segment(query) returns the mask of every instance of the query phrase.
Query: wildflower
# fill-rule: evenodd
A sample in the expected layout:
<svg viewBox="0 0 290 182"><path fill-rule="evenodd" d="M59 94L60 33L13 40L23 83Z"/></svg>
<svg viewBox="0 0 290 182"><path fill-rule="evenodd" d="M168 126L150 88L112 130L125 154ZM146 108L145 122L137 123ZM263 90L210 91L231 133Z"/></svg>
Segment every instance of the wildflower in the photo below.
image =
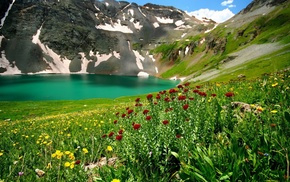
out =
<svg viewBox="0 0 290 182"><path fill-rule="evenodd" d="M101 136L103 137L101 138L106 138L108 136L105 134Z"/></svg>
<svg viewBox="0 0 290 182"><path fill-rule="evenodd" d="M118 179L114 179L110 182L122 182Z"/></svg>
<svg viewBox="0 0 290 182"><path fill-rule="evenodd" d="M171 94L178 92L174 89L170 89L169 92Z"/></svg>
<svg viewBox="0 0 290 182"><path fill-rule="evenodd" d="M84 154L87 154L88 153L88 149L84 148L82 150Z"/></svg>
<svg viewBox="0 0 290 182"><path fill-rule="evenodd" d="M212 97L216 97L218 95L216 94L211 94Z"/></svg>
<svg viewBox="0 0 290 182"><path fill-rule="evenodd" d="M161 98L160 94L157 94L156 97L157 101L158 100Z"/></svg>
<svg viewBox="0 0 290 182"><path fill-rule="evenodd" d="M183 107L184 110L187 110L189 106L188 104L185 104Z"/></svg>
<svg viewBox="0 0 290 182"><path fill-rule="evenodd" d="M116 120L114 120L114 124L117 124L118 121Z"/></svg>
<svg viewBox="0 0 290 182"><path fill-rule="evenodd" d="M224 95L227 97L233 97L234 95L234 93L232 92L228 92Z"/></svg>
<svg viewBox="0 0 290 182"><path fill-rule="evenodd" d="M272 110L271 113L275 114L279 111L276 110Z"/></svg>
<svg viewBox="0 0 290 182"><path fill-rule="evenodd" d="M42 177L46 174L45 173L44 171L39 169L35 169L35 171L38 177Z"/></svg>
<svg viewBox="0 0 290 182"><path fill-rule="evenodd" d="M140 98L136 98L135 101L136 102L140 102Z"/></svg>
<svg viewBox="0 0 290 182"><path fill-rule="evenodd" d="M107 151L112 151L114 149L110 146L107 146Z"/></svg>
<svg viewBox="0 0 290 182"><path fill-rule="evenodd" d="M120 117L125 118L126 116L126 114L122 114L122 116Z"/></svg>
<svg viewBox="0 0 290 182"><path fill-rule="evenodd" d="M199 95L203 97L206 97L208 95L204 92L198 92Z"/></svg>
<svg viewBox="0 0 290 182"><path fill-rule="evenodd" d="M197 89L200 89L202 87L200 86L196 86Z"/></svg>
<svg viewBox="0 0 290 182"><path fill-rule="evenodd" d="M273 128L277 126L278 125L273 123L269 125L272 127Z"/></svg>
<svg viewBox="0 0 290 182"><path fill-rule="evenodd" d="M197 89L193 90L194 93L198 93L201 92Z"/></svg>
<svg viewBox="0 0 290 182"><path fill-rule="evenodd" d="M75 161L76 166L77 165L81 163L80 162L82 161L79 160Z"/></svg>
<svg viewBox="0 0 290 182"><path fill-rule="evenodd" d="M169 121L168 120L164 120L162 123L165 125L169 124Z"/></svg>
<svg viewBox="0 0 290 182"><path fill-rule="evenodd" d="M186 82L184 85L185 87L186 85L186 87L190 85L190 82Z"/></svg>
<svg viewBox="0 0 290 182"><path fill-rule="evenodd" d="M73 153L71 153L70 152L69 157L71 160L75 160L75 157Z"/></svg>
<svg viewBox="0 0 290 182"><path fill-rule="evenodd" d="M272 84L272 87L276 87L278 85L277 81L276 83Z"/></svg>
<svg viewBox="0 0 290 182"><path fill-rule="evenodd" d="M50 169L52 166L50 162L49 162L46 167L48 169Z"/></svg>
<svg viewBox="0 0 290 182"><path fill-rule="evenodd" d="M152 117L150 116L146 116L146 120L148 120L148 121L152 119Z"/></svg>
<svg viewBox="0 0 290 182"><path fill-rule="evenodd" d="M111 137L114 135L114 132L110 132L108 136Z"/></svg>
<svg viewBox="0 0 290 182"><path fill-rule="evenodd" d="M179 89L183 89L183 85L179 85L177 86Z"/></svg>
<svg viewBox="0 0 290 182"><path fill-rule="evenodd" d="M133 111L134 110L130 109L126 112L129 114L133 113Z"/></svg>
<svg viewBox="0 0 290 182"><path fill-rule="evenodd" d="M24 174L24 172L19 172L18 174L19 176L23 176Z"/></svg>
<svg viewBox="0 0 290 182"><path fill-rule="evenodd" d="M176 138L181 138L181 135L180 134L176 134Z"/></svg>
<svg viewBox="0 0 290 182"><path fill-rule="evenodd" d="M178 98L179 101L185 100L186 98L186 96L182 95L181 94Z"/></svg>
<svg viewBox="0 0 290 182"><path fill-rule="evenodd" d="M264 109L260 106L259 105L256 109L257 111L262 112Z"/></svg>
<svg viewBox="0 0 290 182"><path fill-rule="evenodd" d="M65 154L68 155L72 152L69 151L65 151Z"/></svg>
<svg viewBox="0 0 290 182"><path fill-rule="evenodd" d="M149 111L149 110L145 109L143 112L144 116L145 115L150 112Z"/></svg>
<svg viewBox="0 0 290 182"><path fill-rule="evenodd" d="M149 100L152 100L153 95L151 94L149 94L145 97Z"/></svg>
<svg viewBox="0 0 290 182"><path fill-rule="evenodd" d="M118 135L115 137L117 138L115 139L119 141L122 140L122 135Z"/></svg>
<svg viewBox="0 0 290 182"><path fill-rule="evenodd" d="M140 129L141 125L142 124L137 124L137 123L133 125L134 130L136 130Z"/></svg>
<svg viewBox="0 0 290 182"><path fill-rule="evenodd" d="M120 131L118 132L120 135L123 134L124 130L120 129L122 130L118 130Z"/></svg>
<svg viewBox="0 0 290 182"><path fill-rule="evenodd" d="M1 156L5 153L2 152L0 152L0 156Z"/></svg>

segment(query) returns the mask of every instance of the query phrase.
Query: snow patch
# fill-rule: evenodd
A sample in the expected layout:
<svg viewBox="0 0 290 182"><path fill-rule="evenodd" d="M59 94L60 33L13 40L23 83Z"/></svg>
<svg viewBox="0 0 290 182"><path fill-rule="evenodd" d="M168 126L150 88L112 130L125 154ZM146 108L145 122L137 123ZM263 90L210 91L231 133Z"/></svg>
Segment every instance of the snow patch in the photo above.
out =
<svg viewBox="0 0 290 182"><path fill-rule="evenodd" d="M204 33L208 33L215 29L218 25L219 24L215 24L215 25L212 29L204 31L206 32Z"/></svg>
<svg viewBox="0 0 290 182"><path fill-rule="evenodd" d="M186 22L181 21L183 20L179 20L175 22L175 24L177 27L182 25Z"/></svg>
<svg viewBox="0 0 290 182"><path fill-rule="evenodd" d="M133 31L127 26L121 25L121 20L118 19L116 23L113 23L109 24L105 23L105 25L99 25L95 27L98 29L100 29L108 31L113 31L125 33L133 33Z"/></svg>
<svg viewBox="0 0 290 182"><path fill-rule="evenodd" d="M112 56L111 52L110 54L99 54L97 51L96 55L97 59L97 62L95 62L95 67L96 67L102 62L109 60Z"/></svg>
<svg viewBox="0 0 290 182"><path fill-rule="evenodd" d="M1 54L0 64L0 68L4 68L7 70L3 73L0 73L0 75L8 75L17 74L21 74L21 72L17 67L15 64L15 63L14 61L11 65L10 63L7 59L5 53L5 51L2 51Z"/></svg>
<svg viewBox="0 0 290 182"><path fill-rule="evenodd" d="M157 28L159 27L159 24L156 22L154 22L153 25L156 29Z"/></svg>
<svg viewBox="0 0 290 182"><path fill-rule="evenodd" d="M80 54L82 58L81 59L82 64L81 65L81 70L77 73L88 73L87 70L88 65L91 61L92 60L88 60L85 55L86 54L82 52L78 53Z"/></svg>
<svg viewBox="0 0 290 182"><path fill-rule="evenodd" d="M155 69L156 73L159 73L158 68L156 66Z"/></svg>
<svg viewBox="0 0 290 182"><path fill-rule="evenodd" d="M128 12L129 16L131 13L131 16L134 16L134 10L133 9L129 9Z"/></svg>
<svg viewBox="0 0 290 182"><path fill-rule="evenodd" d="M200 42L200 44L203 44L205 42L205 38L203 38Z"/></svg>
<svg viewBox="0 0 290 182"><path fill-rule="evenodd" d="M183 81L187 78L183 77L178 78L176 75L175 77L170 78L170 80L179 80Z"/></svg>
<svg viewBox="0 0 290 182"><path fill-rule="evenodd" d="M6 12L5 13L4 17L1 19L0 25L0 29L2 29L3 26L6 18L8 16L9 12L13 5L15 1L16 0L13 0L11 4L9 6Z"/></svg>
<svg viewBox="0 0 290 182"><path fill-rule="evenodd" d="M142 72L139 72L137 76L139 77L143 77L148 78L149 76L149 74L145 72L141 71Z"/></svg>
<svg viewBox="0 0 290 182"><path fill-rule="evenodd" d="M135 28L135 29L140 30L142 29L143 25L141 25L139 21L137 23L133 23Z"/></svg>
<svg viewBox="0 0 290 182"><path fill-rule="evenodd" d="M131 48L130 41L127 41L129 50L131 51Z"/></svg>
<svg viewBox="0 0 290 182"><path fill-rule="evenodd" d="M99 11L101 10L95 5L94 4L95 9Z"/></svg>
<svg viewBox="0 0 290 182"><path fill-rule="evenodd" d="M182 38L184 38L187 34L188 33L183 33L181 37Z"/></svg>
<svg viewBox="0 0 290 182"><path fill-rule="evenodd" d="M137 65L140 70L143 70L143 66L141 61L144 61L146 59L141 55L140 54L138 51L133 50L133 52L135 55L136 59L136 63Z"/></svg>
<svg viewBox="0 0 290 182"><path fill-rule="evenodd" d="M152 56L154 55L149 55L149 56L152 60L154 63L156 61L154 57Z"/></svg>
<svg viewBox="0 0 290 182"><path fill-rule="evenodd" d="M161 17L156 17L157 21L163 24L170 24L174 22L174 20L169 18Z"/></svg>
<svg viewBox="0 0 290 182"><path fill-rule="evenodd" d="M107 3L106 1L105 4L108 8L109 4L108 1Z"/></svg>
<svg viewBox="0 0 290 182"><path fill-rule="evenodd" d="M185 55L187 55L189 51L189 47L187 46L185 51Z"/></svg>

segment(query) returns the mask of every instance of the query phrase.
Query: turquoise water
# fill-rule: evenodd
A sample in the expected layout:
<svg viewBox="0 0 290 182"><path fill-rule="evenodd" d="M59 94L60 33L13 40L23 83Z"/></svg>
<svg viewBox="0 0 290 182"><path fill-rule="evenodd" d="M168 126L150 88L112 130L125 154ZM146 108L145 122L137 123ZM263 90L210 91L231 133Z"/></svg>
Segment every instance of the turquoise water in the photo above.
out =
<svg viewBox="0 0 290 182"><path fill-rule="evenodd" d="M154 77L144 78L125 76L102 75L88 74L74 74L70 75L52 74L43 74L39 75L22 75L0 76L0 101L17 101L40 100L77 100L93 98L115 98L125 96L143 94L169 89L175 87L178 83L178 81L165 80L156 78Z"/></svg>

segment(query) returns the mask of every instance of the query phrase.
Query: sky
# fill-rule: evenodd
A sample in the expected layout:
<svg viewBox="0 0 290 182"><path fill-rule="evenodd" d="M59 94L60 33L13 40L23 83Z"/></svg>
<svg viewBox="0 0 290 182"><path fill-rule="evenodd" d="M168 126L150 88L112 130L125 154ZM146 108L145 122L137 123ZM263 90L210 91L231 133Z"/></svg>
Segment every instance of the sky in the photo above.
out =
<svg viewBox="0 0 290 182"><path fill-rule="evenodd" d="M217 22L220 23L225 21L233 16L239 12L252 2L252 0L125 0L128 2L134 2L138 4L139 5L143 5L147 3L149 3L169 6L173 6L177 8L187 12L188 14L196 16L198 18L206 17L212 19Z"/></svg>

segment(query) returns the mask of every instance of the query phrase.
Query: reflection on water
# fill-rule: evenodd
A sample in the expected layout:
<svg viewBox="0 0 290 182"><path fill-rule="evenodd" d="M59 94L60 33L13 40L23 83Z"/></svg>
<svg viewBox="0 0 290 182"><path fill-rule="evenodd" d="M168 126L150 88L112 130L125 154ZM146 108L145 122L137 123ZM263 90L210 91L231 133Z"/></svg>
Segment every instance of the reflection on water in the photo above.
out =
<svg viewBox="0 0 290 182"><path fill-rule="evenodd" d="M164 80L153 77L145 78L125 76L104 75L86 74L73 74L69 75L51 74L43 74L39 75L24 75L0 76L0 100L13 101L36 100L76 100L92 98L116 98L122 96L144 94L168 89L174 87L178 84L178 81Z"/></svg>

